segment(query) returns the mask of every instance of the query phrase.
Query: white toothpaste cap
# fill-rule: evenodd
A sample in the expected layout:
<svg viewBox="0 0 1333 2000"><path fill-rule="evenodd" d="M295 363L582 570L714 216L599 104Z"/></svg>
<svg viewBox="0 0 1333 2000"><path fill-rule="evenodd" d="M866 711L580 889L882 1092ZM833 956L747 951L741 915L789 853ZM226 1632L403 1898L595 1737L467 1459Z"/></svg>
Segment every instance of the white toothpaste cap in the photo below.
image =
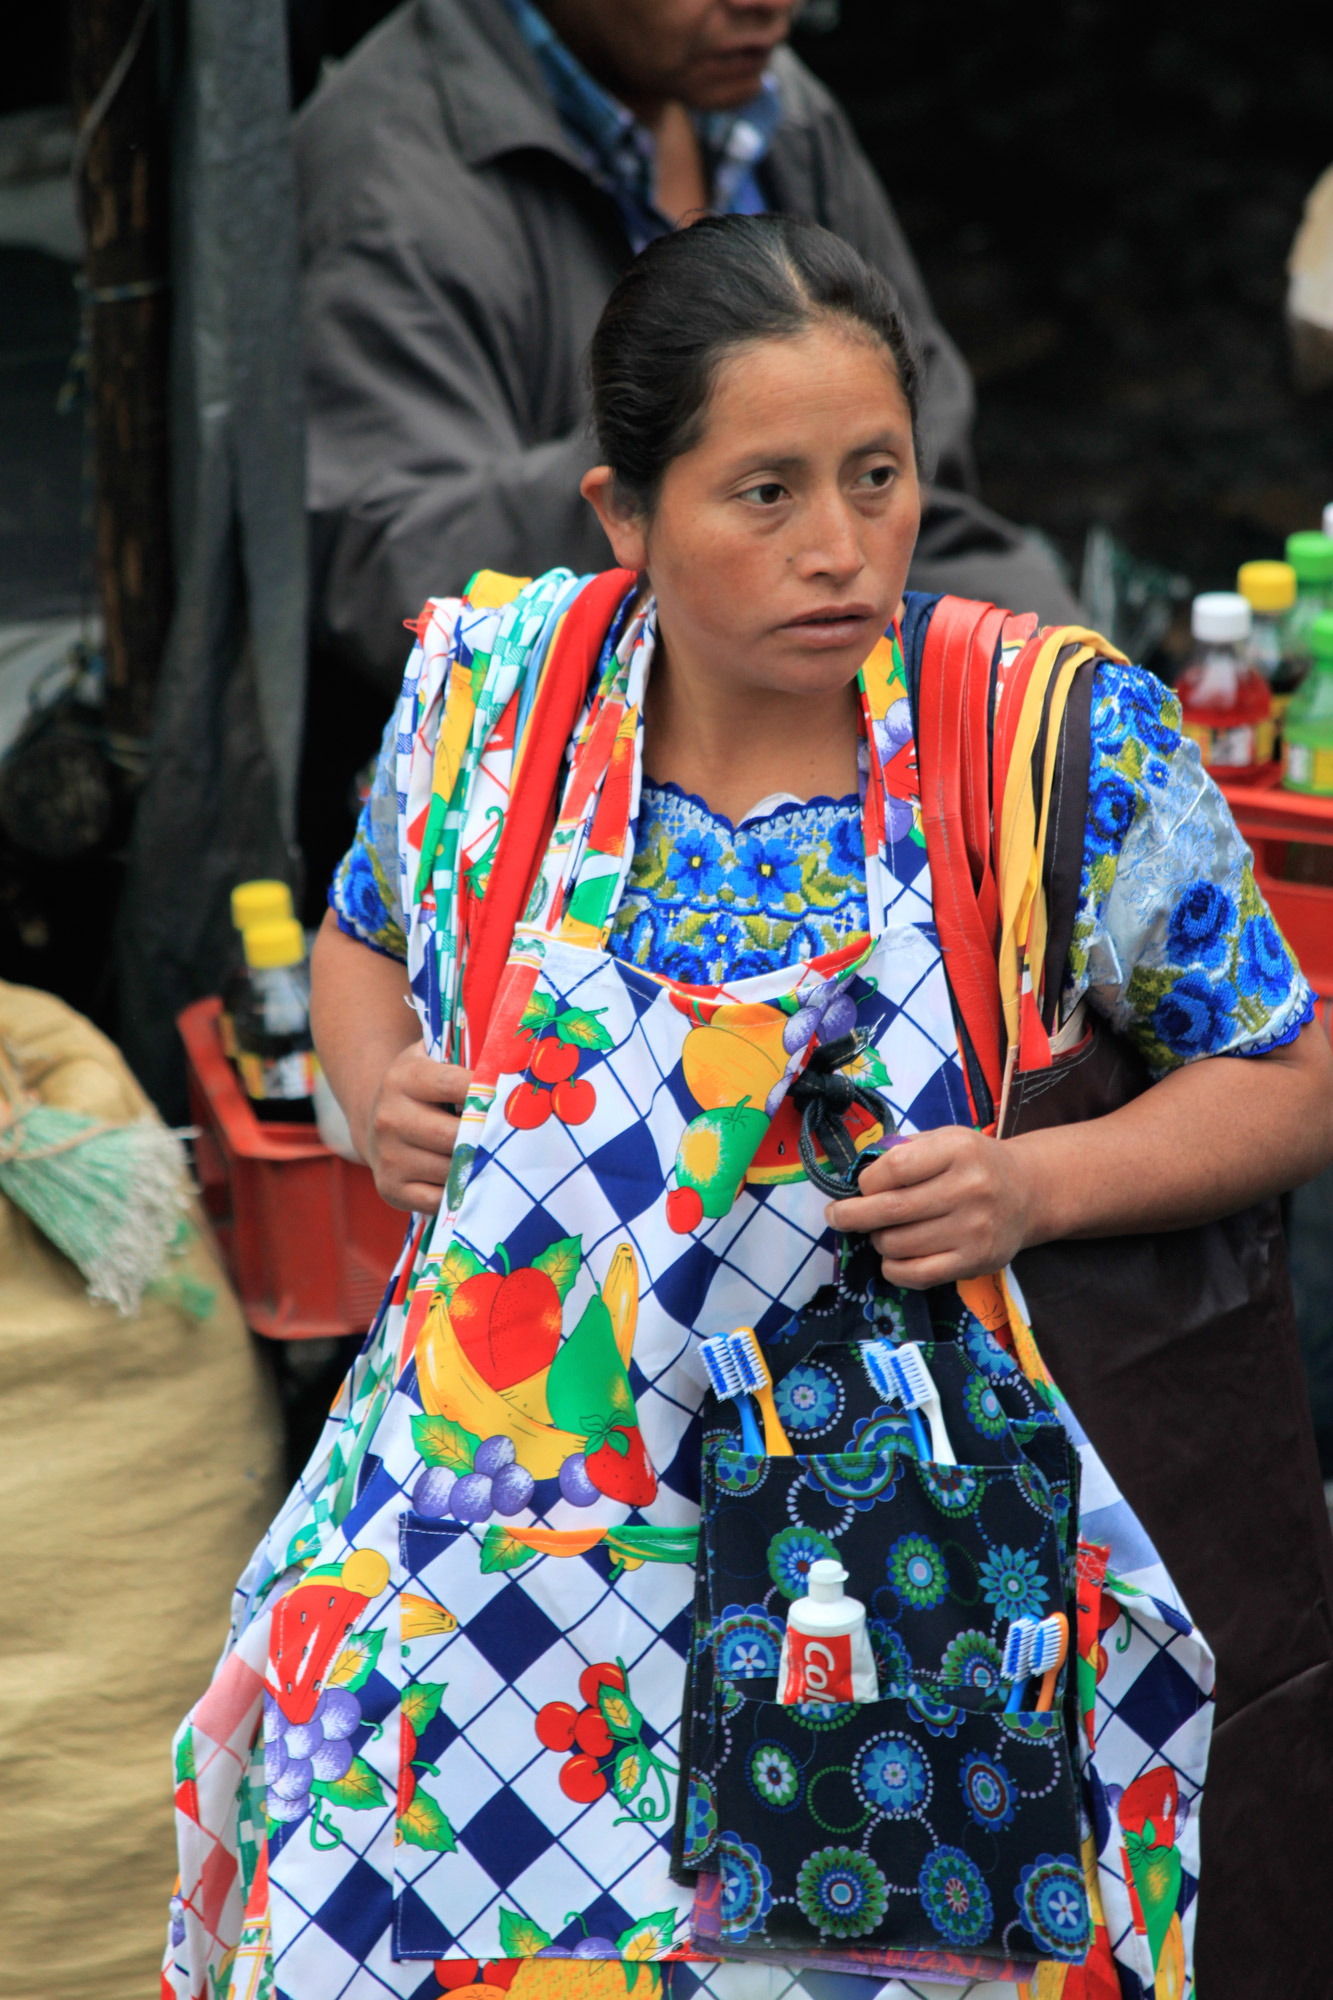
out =
<svg viewBox="0 0 1333 2000"><path fill-rule="evenodd" d="M835 1602L843 1597L843 1587L848 1579L848 1573L836 1559L824 1558L815 1561L811 1566L808 1574L809 1596L817 1602Z"/></svg>

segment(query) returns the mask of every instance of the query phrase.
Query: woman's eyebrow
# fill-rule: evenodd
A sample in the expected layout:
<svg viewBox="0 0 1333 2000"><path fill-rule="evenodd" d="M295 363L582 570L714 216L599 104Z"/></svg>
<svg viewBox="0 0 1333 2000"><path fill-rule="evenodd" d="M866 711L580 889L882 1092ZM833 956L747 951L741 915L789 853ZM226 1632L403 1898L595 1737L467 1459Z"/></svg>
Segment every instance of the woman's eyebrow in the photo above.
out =
<svg viewBox="0 0 1333 2000"><path fill-rule="evenodd" d="M767 470L779 472L809 464L810 454L801 452L779 452L767 454L757 451L737 459L727 477L743 476L750 471ZM872 439L850 447L844 455L845 459L884 453L901 452L907 448L903 439L892 434L882 433Z"/></svg>

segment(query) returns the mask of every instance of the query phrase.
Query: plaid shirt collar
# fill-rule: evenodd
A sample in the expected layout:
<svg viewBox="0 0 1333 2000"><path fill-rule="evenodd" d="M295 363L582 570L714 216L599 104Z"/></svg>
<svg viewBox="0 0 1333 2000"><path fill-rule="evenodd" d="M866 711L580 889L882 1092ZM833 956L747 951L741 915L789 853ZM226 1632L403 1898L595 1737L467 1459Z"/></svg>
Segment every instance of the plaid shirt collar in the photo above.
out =
<svg viewBox="0 0 1333 2000"><path fill-rule="evenodd" d="M581 158L590 178L614 199L635 252L673 226L654 205L655 143L652 134L593 78L559 38L532 0L508 0L509 8L540 69L567 137ZM754 99L733 111L693 114L712 187L714 213L761 213L768 207L757 181L757 168L768 151L782 112L776 80L768 73Z"/></svg>

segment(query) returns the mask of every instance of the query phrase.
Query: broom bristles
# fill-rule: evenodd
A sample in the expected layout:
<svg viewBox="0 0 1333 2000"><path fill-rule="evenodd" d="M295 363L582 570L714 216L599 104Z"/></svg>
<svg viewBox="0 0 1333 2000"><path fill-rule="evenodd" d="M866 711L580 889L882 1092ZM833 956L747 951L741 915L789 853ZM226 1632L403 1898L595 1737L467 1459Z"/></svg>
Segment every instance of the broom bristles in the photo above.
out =
<svg viewBox="0 0 1333 2000"><path fill-rule="evenodd" d="M182 1141L150 1115L118 1128L103 1126L81 1114L56 1107L32 1105L14 1122L22 1128L18 1150L0 1162L0 1187L83 1273L91 1296L107 1300L127 1314L137 1309L145 1287L160 1277L188 1201L187 1163Z"/></svg>

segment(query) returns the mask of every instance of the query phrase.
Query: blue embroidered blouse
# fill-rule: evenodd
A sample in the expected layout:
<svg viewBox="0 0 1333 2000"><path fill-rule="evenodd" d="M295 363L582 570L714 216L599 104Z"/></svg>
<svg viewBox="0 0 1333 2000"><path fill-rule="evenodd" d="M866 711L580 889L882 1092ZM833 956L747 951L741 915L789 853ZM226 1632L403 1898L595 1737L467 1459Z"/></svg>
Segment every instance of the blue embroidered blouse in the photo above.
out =
<svg viewBox="0 0 1333 2000"><path fill-rule="evenodd" d="M1065 1015L1082 994L1141 1050L1155 1076L1201 1056L1257 1054L1291 1041L1313 1014L1313 997L1254 882L1250 853L1193 743L1182 736L1179 702L1143 669L1100 663L1094 682L1089 800L1079 904L1063 1002ZM702 984L739 978L831 950L868 925L860 799L766 800L735 827L699 800L644 780L630 875L608 946L615 955L651 971ZM393 957L405 957L397 881L394 745L392 722L354 843L335 877L329 898L343 930Z"/></svg>

